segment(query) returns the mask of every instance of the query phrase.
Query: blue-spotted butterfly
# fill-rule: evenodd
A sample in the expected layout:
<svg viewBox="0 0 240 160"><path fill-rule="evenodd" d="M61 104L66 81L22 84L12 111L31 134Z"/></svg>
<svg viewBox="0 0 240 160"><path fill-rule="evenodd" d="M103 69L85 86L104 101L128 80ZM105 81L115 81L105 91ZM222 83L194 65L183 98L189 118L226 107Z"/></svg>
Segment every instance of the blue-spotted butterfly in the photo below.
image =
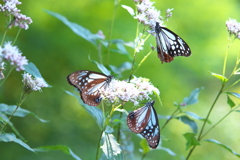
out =
<svg viewBox="0 0 240 160"><path fill-rule="evenodd" d="M102 97L101 99L101 95L99 91L100 88L106 89L110 83L113 77L113 76L110 75L108 76L104 74L92 71L84 70L81 70L74 72L69 75L68 75L67 79L70 85L72 85L78 89L80 93L81 98L83 102L91 106L96 106L100 104Z"/></svg>
<svg viewBox="0 0 240 160"><path fill-rule="evenodd" d="M191 51L187 43L180 37L176 34L170 30L164 27L161 27L158 22L156 22L155 31L156 35L156 39L158 56L162 62L162 63L164 62L168 63L172 61L173 60L175 56L183 56L187 57L191 55Z"/></svg>
<svg viewBox="0 0 240 160"><path fill-rule="evenodd" d="M146 139L150 147L154 149L158 146L160 138L160 131L157 114L153 106L154 102L154 101L146 103L143 107L142 107L129 113L127 117L127 124L128 126L131 131L138 134L139 133Z"/></svg>

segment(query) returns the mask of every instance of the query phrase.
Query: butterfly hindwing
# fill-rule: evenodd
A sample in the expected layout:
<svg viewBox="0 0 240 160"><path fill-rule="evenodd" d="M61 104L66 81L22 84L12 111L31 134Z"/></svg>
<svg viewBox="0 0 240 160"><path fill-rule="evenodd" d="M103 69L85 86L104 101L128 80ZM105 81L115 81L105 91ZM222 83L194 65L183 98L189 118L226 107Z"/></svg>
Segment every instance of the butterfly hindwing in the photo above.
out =
<svg viewBox="0 0 240 160"><path fill-rule="evenodd" d="M187 57L191 55L191 51L190 48L184 40L176 34L170 30L164 27L161 27L157 21L156 23L155 29L156 35L156 39L158 56L162 62L166 62L167 63L171 62L174 58L176 56L183 56Z"/></svg>
<svg viewBox="0 0 240 160"><path fill-rule="evenodd" d="M130 130L135 133L140 133L147 141L150 147L154 149L158 146L160 138L160 131L157 114L153 106L154 102L153 100L152 102L150 102L146 103L146 105L134 111L129 113L127 119L127 124Z"/></svg>
<svg viewBox="0 0 240 160"><path fill-rule="evenodd" d="M92 106L96 106L100 104L101 100L101 95L99 91L99 89L103 88L105 89L111 81L112 77L113 76L108 76L101 73L85 70L81 70L73 73L68 76L67 79L70 85L72 85L78 89L80 93L81 98L83 101L85 103Z"/></svg>

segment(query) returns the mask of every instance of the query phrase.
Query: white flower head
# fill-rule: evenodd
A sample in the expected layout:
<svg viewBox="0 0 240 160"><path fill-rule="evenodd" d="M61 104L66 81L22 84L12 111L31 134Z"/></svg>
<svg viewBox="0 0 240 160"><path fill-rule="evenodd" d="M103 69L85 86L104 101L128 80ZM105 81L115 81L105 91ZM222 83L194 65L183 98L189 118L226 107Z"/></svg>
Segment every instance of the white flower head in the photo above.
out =
<svg viewBox="0 0 240 160"><path fill-rule="evenodd" d="M3 48L1 48L0 53L2 56L2 58L10 62L10 64L16 66L16 70L19 71L24 70L24 65L27 65L28 63L28 61L25 56L22 56L22 54L20 50L16 46L12 46L11 42L7 42L5 43Z"/></svg>
<svg viewBox="0 0 240 160"><path fill-rule="evenodd" d="M108 89L101 89L100 91L103 98L108 100L112 103L118 103L121 101L127 102L129 101L135 104L133 105L136 106L138 105L140 101L152 99L150 97L150 95L154 93L154 92L159 95L160 94L159 90L152 85L148 80L149 79L141 78L142 77L138 78L134 77L130 82L125 81L121 81L113 79L107 88Z"/></svg>
<svg viewBox="0 0 240 160"><path fill-rule="evenodd" d="M41 91L41 88L46 87L48 87L48 85L43 78L37 77L38 78L31 77L33 76L28 73L24 73L23 76L23 80L22 80L24 87L26 91Z"/></svg>
<svg viewBox="0 0 240 160"><path fill-rule="evenodd" d="M226 21L226 25L227 29L228 30L230 35L234 35L236 39L237 38L240 39L240 23L235 20L237 19L231 19L230 17L230 19Z"/></svg>

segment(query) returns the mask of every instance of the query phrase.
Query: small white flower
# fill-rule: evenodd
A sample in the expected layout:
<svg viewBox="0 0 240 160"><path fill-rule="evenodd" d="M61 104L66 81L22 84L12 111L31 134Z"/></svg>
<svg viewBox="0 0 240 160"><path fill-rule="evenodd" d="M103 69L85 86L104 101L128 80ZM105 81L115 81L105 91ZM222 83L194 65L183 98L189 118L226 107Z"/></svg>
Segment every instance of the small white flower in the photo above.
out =
<svg viewBox="0 0 240 160"><path fill-rule="evenodd" d="M159 90L152 85L148 80L149 79L141 78L142 77L138 78L134 77L130 82L125 81L121 81L113 79L112 81L107 88L108 89L102 89L100 90L102 97L108 100L112 103L117 102L115 103L119 103L121 101L127 102L129 101L133 103L134 103L134 107L138 105L140 101L152 99L150 97L154 92L159 95L160 94Z"/></svg>
<svg viewBox="0 0 240 160"><path fill-rule="evenodd" d="M11 42L6 42L4 45L4 47L0 49L0 54L2 54L2 58L9 61L11 65L12 65L16 66L16 70L19 71L24 70L24 65L27 65L28 63L28 61L25 56L22 56L22 54L19 49L15 46L12 46Z"/></svg>
<svg viewBox="0 0 240 160"><path fill-rule="evenodd" d="M240 39L240 23L235 20L237 19L230 19L226 21L226 26L230 34L230 35L234 35L236 38Z"/></svg>
<svg viewBox="0 0 240 160"><path fill-rule="evenodd" d="M46 87L48 87L48 85L43 78L38 78L40 77L35 78L31 77L33 76L28 73L24 73L23 76L23 81L22 79L24 86L24 88L28 91L41 91L41 88Z"/></svg>

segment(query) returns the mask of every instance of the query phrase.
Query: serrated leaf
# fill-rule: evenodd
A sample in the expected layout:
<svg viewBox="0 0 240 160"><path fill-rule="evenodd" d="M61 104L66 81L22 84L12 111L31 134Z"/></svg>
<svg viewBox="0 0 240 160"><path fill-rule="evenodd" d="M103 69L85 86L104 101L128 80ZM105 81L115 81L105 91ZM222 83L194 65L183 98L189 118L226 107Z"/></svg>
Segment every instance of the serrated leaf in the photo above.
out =
<svg viewBox="0 0 240 160"><path fill-rule="evenodd" d="M228 81L228 79L222 75L211 72L211 76L212 75L217 78L219 79L224 83Z"/></svg>
<svg viewBox="0 0 240 160"><path fill-rule="evenodd" d="M236 156L240 158L240 154L232 150L229 146L225 145L214 139L207 139L202 141L205 141L216 144L223 148L227 150Z"/></svg>
<svg viewBox="0 0 240 160"><path fill-rule="evenodd" d="M188 105L194 104L198 102L198 98L200 91L204 88L196 88L196 89L192 91L189 97L185 97L183 101L183 104Z"/></svg>
<svg viewBox="0 0 240 160"><path fill-rule="evenodd" d="M231 92L226 92L226 94L231 95L239 99L240 99L240 94L239 93Z"/></svg>
<svg viewBox="0 0 240 160"><path fill-rule="evenodd" d="M0 142L14 142L29 150L30 151L35 152L32 148L20 139L19 139L14 135L16 134L10 133L0 133Z"/></svg>
<svg viewBox="0 0 240 160"><path fill-rule="evenodd" d="M45 11L49 14L53 16L61 21L73 31L74 33L83 38L91 43L96 46L97 45L97 41L98 39L102 39L102 37L100 35L91 33L89 30L78 24L71 22L65 17L57 13L49 11Z"/></svg>
<svg viewBox="0 0 240 160"><path fill-rule="evenodd" d="M28 115L31 115L38 119L40 121L44 123L48 122L49 121L40 118L32 112L29 111L20 107L18 107L18 108L14 114L13 113L17 107L16 105L9 105L1 103L0 104L0 108L3 108L1 107L6 108L7 106L7 110L3 111L4 114L11 115L13 114L13 116L20 117L24 117Z"/></svg>
<svg viewBox="0 0 240 160"><path fill-rule="evenodd" d="M235 104L229 96L227 94L227 103L232 109L235 105Z"/></svg>
<svg viewBox="0 0 240 160"><path fill-rule="evenodd" d="M197 133L198 129L198 127L195 121L184 115L185 116L180 116L175 118L186 124L192 129L194 133Z"/></svg>
<svg viewBox="0 0 240 160"><path fill-rule="evenodd" d="M75 154L74 154L72 150L68 147L64 145L55 145L53 146L43 146L36 148L34 148L34 151L38 152L42 152L57 151L61 151L68 155L69 155L73 158L77 160L82 160Z"/></svg>
<svg viewBox="0 0 240 160"><path fill-rule="evenodd" d="M134 16L135 15L134 11L135 10L130 7L125 5L121 5L122 7L122 8L126 9L131 16Z"/></svg>
<svg viewBox="0 0 240 160"><path fill-rule="evenodd" d="M204 121L207 119L202 117L201 117L196 114L192 112L187 111L185 112L184 113L193 118L199 120ZM207 123L211 124L211 121L207 120Z"/></svg>
<svg viewBox="0 0 240 160"><path fill-rule="evenodd" d="M90 106L84 103L83 102L80 97L80 96L75 94L68 91L64 91L68 94L78 99L79 102L81 106L83 106L90 115L95 119L97 124L98 124L101 130L103 128L103 124L105 120L103 116L103 115L102 111L98 108L94 106Z"/></svg>
<svg viewBox="0 0 240 160"><path fill-rule="evenodd" d="M121 149L119 144L117 142L114 136L112 135L114 134L108 134L105 132L103 132L102 137L103 144L100 148L102 149L104 154L105 154L108 159L115 159L113 158L121 153Z"/></svg>
<svg viewBox="0 0 240 160"><path fill-rule="evenodd" d="M197 140L195 136L197 135L194 133L186 133L184 134L183 135L187 141L186 146L186 150L190 148L192 146L200 145L199 141Z"/></svg>

